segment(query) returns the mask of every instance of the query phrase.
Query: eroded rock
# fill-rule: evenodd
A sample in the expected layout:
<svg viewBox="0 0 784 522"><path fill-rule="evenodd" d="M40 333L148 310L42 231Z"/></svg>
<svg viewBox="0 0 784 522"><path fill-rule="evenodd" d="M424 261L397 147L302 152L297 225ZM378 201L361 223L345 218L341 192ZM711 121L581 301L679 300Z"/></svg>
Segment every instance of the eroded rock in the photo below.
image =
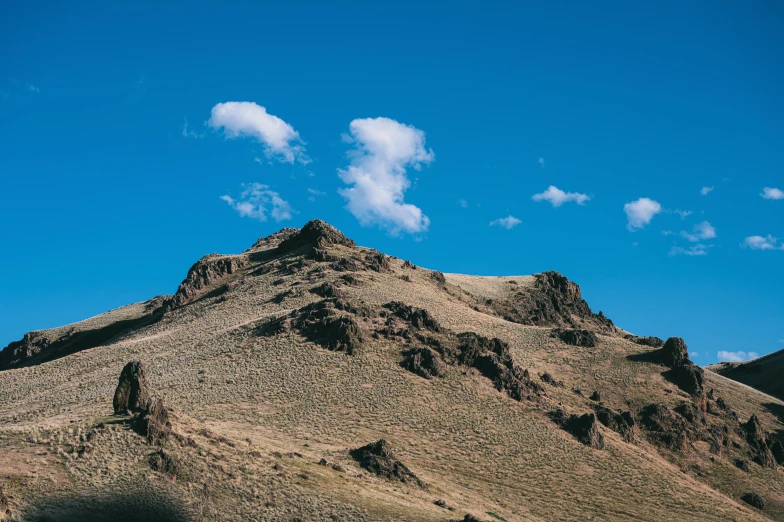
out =
<svg viewBox="0 0 784 522"><path fill-rule="evenodd" d="M153 396L149 401L147 406L139 415L135 422L138 431L147 438L148 443L152 445L163 445L168 439L172 432L169 411L165 406L163 400Z"/></svg>
<svg viewBox="0 0 784 522"><path fill-rule="evenodd" d="M443 362L438 354L430 348L424 347L420 347L404 352L403 367L416 374L428 379L441 376L446 372L447 365Z"/></svg>
<svg viewBox="0 0 784 522"><path fill-rule="evenodd" d="M764 501L761 496L753 492L745 493L740 499L747 504L757 509L762 510L764 509L765 505Z"/></svg>
<svg viewBox="0 0 784 522"><path fill-rule="evenodd" d="M565 430L573 435L579 442L595 449L605 449L605 444L604 438L599 429L596 415L593 413L588 413L581 415L567 415L563 410L559 408L551 416L555 422Z"/></svg>
<svg viewBox="0 0 784 522"><path fill-rule="evenodd" d="M596 335L593 331L580 329L558 329L553 333L565 343L572 346L589 347L594 347L598 344L598 339Z"/></svg>
<svg viewBox="0 0 784 522"><path fill-rule="evenodd" d="M146 365L140 361L131 361L125 365L119 378L119 382L114 395L113 404L115 415L135 413L140 412L146 408L151 398L146 375Z"/></svg>
<svg viewBox="0 0 784 522"><path fill-rule="evenodd" d="M441 332L442 328L432 315L427 310L410 306L398 301L393 301L383 306L391 312L391 313L405 321L415 328L429 330L433 332Z"/></svg>
<svg viewBox="0 0 784 522"><path fill-rule="evenodd" d="M350 455L365 469L370 472L385 479L415 485L421 488L425 488L424 483L394 455L388 442L381 438L380 440L350 451Z"/></svg>
<svg viewBox="0 0 784 522"><path fill-rule="evenodd" d="M629 442L635 439L635 419L630 411L618 412L602 405L595 405L594 408L597 419L600 423L612 430L621 435L625 441Z"/></svg>
<svg viewBox="0 0 784 522"><path fill-rule="evenodd" d="M344 351L351 355L361 347L363 340L362 332L357 322L350 316L341 314L336 311L334 302L324 301L301 308L294 312L291 321L291 325L296 328L309 340L334 351Z"/></svg>
<svg viewBox="0 0 784 522"><path fill-rule="evenodd" d="M169 309L179 307L191 302L203 294L217 282L236 272L249 264L246 256L225 256L214 254L210 254L197 261L191 268L172 299L165 307Z"/></svg>

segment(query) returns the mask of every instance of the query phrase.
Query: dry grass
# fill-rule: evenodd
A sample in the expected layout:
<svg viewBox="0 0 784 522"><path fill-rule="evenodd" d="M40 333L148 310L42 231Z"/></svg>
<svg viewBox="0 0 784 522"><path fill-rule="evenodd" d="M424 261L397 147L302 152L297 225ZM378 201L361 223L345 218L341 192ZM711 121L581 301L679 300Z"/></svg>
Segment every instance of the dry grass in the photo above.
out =
<svg viewBox="0 0 784 522"><path fill-rule="evenodd" d="M663 455L642 439L632 445L606 429L607 450L588 449L549 420L546 413L560 404L572 412L588 412L588 400L571 390L579 387L586 396L597 389L610 407L635 410L651 402L679 403L682 392L661 377L661 367L626 359L645 348L616 337L603 337L596 348L571 348L550 337L549 329L511 324L478 307L483 298L503 296L512 279L525 286L530 278L482 278L448 274L446 290L433 281L427 270L403 268L401 260L391 260L392 272L360 272L361 286L343 286L347 300L376 308L394 299L429 310L443 326L455 331L470 331L507 340L516 361L535 376L546 371L567 385L547 388L547 396L537 403L515 402L477 373L454 368L443 378L427 381L399 367L401 346L371 337L356 356L328 351L291 332L272 337L259 336L255 330L264 321L320 299L306 290L342 274L274 271L253 275L254 266L230 276L239 284L222 299L207 298L170 312L161 321L101 346L37 366L0 373L0 475L18 508L39 502L66 492L133 490L147 503L159 502L162 494L178 497L189 517L214 520L444 520L472 513L484 520L494 520L488 511L507 520L761 520L760 513L736 501L747 490L760 492L772 506L768 514L783 520L782 471L754 468L746 474L722 458L715 461L698 442L683 456ZM150 470L146 463L152 449L125 425L110 418L112 394L123 365L134 358L147 361L152 387L174 409L176 431L194 443L171 446L183 466L176 481ZM398 457L430 487L425 491L372 478L349 458L347 450L383 437L392 443ZM783 429L770 404L784 407L782 403L709 373L708 382L743 417L756 412L770 431ZM98 316L74 327L94 328L109 316ZM107 423L88 444L83 439L101 422ZM300 287L304 291L275 302L278 294ZM441 498L456 510L448 512L432 503ZM135 315L137 304L111 313ZM317 464L322 457L344 471ZM369 331L375 323L369 318L359 323ZM91 450L78 456L85 443Z"/></svg>

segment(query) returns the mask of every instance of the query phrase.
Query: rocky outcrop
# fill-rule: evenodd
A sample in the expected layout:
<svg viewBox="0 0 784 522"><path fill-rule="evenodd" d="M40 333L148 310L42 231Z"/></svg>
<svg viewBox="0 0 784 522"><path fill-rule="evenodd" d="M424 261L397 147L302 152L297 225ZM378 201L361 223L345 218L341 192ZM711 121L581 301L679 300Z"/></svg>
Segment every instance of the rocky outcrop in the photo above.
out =
<svg viewBox="0 0 784 522"><path fill-rule="evenodd" d="M425 329L434 332L441 332L442 330L439 324L427 310L410 306L398 301L393 301L383 306L393 314L409 324L414 328L421 329Z"/></svg>
<svg viewBox="0 0 784 522"><path fill-rule="evenodd" d="M621 435L625 441L629 442L635 439L635 419L630 411L618 412L600 404L594 406L597 420L603 425Z"/></svg>
<svg viewBox="0 0 784 522"><path fill-rule="evenodd" d="M163 449L161 449L149 456L149 464L151 469L157 472L165 474L172 478L176 478L180 470L180 465L177 459L171 454Z"/></svg>
<svg viewBox="0 0 784 522"><path fill-rule="evenodd" d="M404 352L404 359L401 365L408 370L424 378L429 379L442 376L446 371L447 366L436 352L430 348L426 347L420 347Z"/></svg>
<svg viewBox="0 0 784 522"><path fill-rule="evenodd" d="M424 483L407 467L394 455L388 442L381 438L380 440L350 451L350 455L359 463L361 467L374 474L387 480L396 481L417 486L421 488L425 488Z"/></svg>
<svg viewBox="0 0 784 522"><path fill-rule="evenodd" d="M765 433L756 415L752 415L747 422L741 425L755 462L763 467L770 468L775 468L777 464L777 460L772 451L768 446Z"/></svg>
<svg viewBox="0 0 784 522"><path fill-rule="evenodd" d="M753 492L745 493L740 499L747 504L757 509L762 510L764 509L765 505L764 501L761 496Z"/></svg>
<svg viewBox="0 0 784 522"><path fill-rule="evenodd" d="M224 256L212 254L204 257L198 261L190 268L186 277L180 285L172 300L167 304L166 308L171 309L182 306L193 301L204 294L218 282L248 265L249 261L245 256Z"/></svg>
<svg viewBox="0 0 784 522"><path fill-rule="evenodd" d="M296 329L309 340L333 351L343 351L351 355L360 348L363 341L363 337L361 329L354 318L338 312L334 301L326 300L306 306L292 313L291 326Z"/></svg>
<svg viewBox="0 0 784 522"><path fill-rule="evenodd" d="M573 435L579 442L595 449L605 449L605 444L604 438L599 429L596 415L593 413L588 413L581 415L568 415L560 408L552 414L553 420L562 428Z"/></svg>
<svg viewBox="0 0 784 522"><path fill-rule="evenodd" d="M146 365L140 361L131 361L125 365L120 375L118 384L115 392L113 401L114 413L117 415L122 415L141 412L148 406L151 398L148 385L146 373Z"/></svg>
<svg viewBox="0 0 784 522"><path fill-rule="evenodd" d="M657 337L649 336L637 336L632 334L628 334L623 337L637 344L651 347L656 348L660 348L664 346L665 342L661 339Z"/></svg>
<svg viewBox="0 0 784 522"><path fill-rule="evenodd" d="M172 432L169 411L165 406L163 400L153 397L135 420L135 424L137 431L146 437L149 444L154 445L163 445L169 438Z"/></svg>
<svg viewBox="0 0 784 522"><path fill-rule="evenodd" d="M641 412L641 418L642 424L646 429L650 441L654 443L674 451L680 451L684 449L687 441L693 438L691 428L682 416L677 414L665 405L661 404L652 404L645 407Z"/></svg>
<svg viewBox="0 0 784 522"><path fill-rule="evenodd" d="M661 349L651 352L649 356L654 360L671 369L663 374L680 389L693 396L700 396L704 395L704 370L690 361L688 353L688 348L685 342L682 338L674 337L670 337L665 343Z"/></svg>
<svg viewBox="0 0 784 522"><path fill-rule="evenodd" d="M556 329L554 332L555 335L568 345L584 347L594 347L598 344L598 339L595 333L589 330L573 329Z"/></svg>
<svg viewBox="0 0 784 522"><path fill-rule="evenodd" d="M345 236L336 228L321 220L316 219L308 222L300 230L295 233L291 234L281 242L278 247L278 251L283 252L291 252L297 250L303 249L312 254L315 249L324 249L336 245L341 245L351 247L355 247L355 242Z"/></svg>

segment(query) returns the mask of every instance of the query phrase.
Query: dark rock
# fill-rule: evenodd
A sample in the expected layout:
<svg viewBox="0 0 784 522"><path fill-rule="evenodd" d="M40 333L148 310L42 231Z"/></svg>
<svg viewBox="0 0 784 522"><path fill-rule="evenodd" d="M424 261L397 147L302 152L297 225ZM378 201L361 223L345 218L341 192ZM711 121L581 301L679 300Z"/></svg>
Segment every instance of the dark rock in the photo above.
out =
<svg viewBox="0 0 784 522"><path fill-rule="evenodd" d="M681 451L685 446L686 442L692 438L692 432L689 425L682 416L676 414L666 406L662 404L652 404L645 407L641 412L642 425L647 429L650 441L672 450Z"/></svg>
<svg viewBox="0 0 784 522"><path fill-rule="evenodd" d="M678 337L670 337L663 346L661 353L661 362L671 369L691 361L689 359L687 346L684 340Z"/></svg>
<svg viewBox="0 0 784 522"><path fill-rule="evenodd" d="M743 459L737 459L734 464L737 468L743 470L741 471L749 472L750 470L750 466L748 461Z"/></svg>
<svg viewBox="0 0 784 522"><path fill-rule="evenodd" d="M466 514L463 519L453 520L448 521L450 522L482 522L481 520L470 514Z"/></svg>
<svg viewBox="0 0 784 522"><path fill-rule="evenodd" d="M563 382L559 381L558 381L552 377L549 373L546 372L541 375L540 374L540 379L545 383L554 386L563 386Z"/></svg>
<svg viewBox="0 0 784 522"><path fill-rule="evenodd" d="M651 347L656 348L660 348L664 346L665 342L661 339L657 337L649 336L639 336L628 334L623 337L637 344Z"/></svg>
<svg viewBox="0 0 784 522"><path fill-rule="evenodd" d="M322 466L326 466L328 465L328 461L324 458L321 458L318 464Z"/></svg>
<svg viewBox="0 0 784 522"><path fill-rule="evenodd" d="M294 316L291 320L292 326L296 328L309 340L334 351L344 351L351 355L361 347L363 340L362 332L358 324L352 317L335 312L335 302L319 302L302 308L294 312Z"/></svg>
<svg viewBox="0 0 784 522"><path fill-rule="evenodd" d="M668 376L674 384L687 393L691 395L699 395L702 393L704 384L704 372L701 368L689 362L688 364L677 366L670 371Z"/></svg>
<svg viewBox="0 0 784 522"><path fill-rule="evenodd" d="M123 414L137 413L146 408L151 398L146 375L146 365L140 361L131 361L125 365L121 373L117 387L114 395L113 404L115 415Z"/></svg>
<svg viewBox="0 0 784 522"><path fill-rule="evenodd" d="M764 501L761 496L752 492L744 494L741 498L741 500L750 505L760 510L764 509L765 505Z"/></svg>
<svg viewBox="0 0 784 522"><path fill-rule="evenodd" d="M685 418L690 424L697 425L705 425L707 421L703 412L692 402L684 402L676 407L675 411Z"/></svg>
<svg viewBox="0 0 784 522"><path fill-rule="evenodd" d="M596 415L598 421L605 426L621 435L625 441L629 442L633 440L635 432L635 421L633 415L628 411L620 413L602 405L595 405L594 408Z"/></svg>
<svg viewBox="0 0 784 522"><path fill-rule="evenodd" d="M437 283L441 285L445 285L446 283L446 279L443 273L439 271L431 271L430 274L430 278Z"/></svg>
<svg viewBox="0 0 784 522"><path fill-rule="evenodd" d="M746 435L746 440L750 447L752 452L754 461L763 467L770 468L775 468L777 464L777 460L771 450L768 446L764 431L756 415L752 415L748 421L741 426Z"/></svg>
<svg viewBox="0 0 784 522"><path fill-rule="evenodd" d="M234 273L248 264L247 258L243 256L224 256L216 254L210 254L197 261L189 270L171 301L167 303L166 308L170 309L182 306L193 301L204 293L217 282Z"/></svg>
<svg viewBox="0 0 784 522"><path fill-rule="evenodd" d="M429 330L433 332L441 332L442 330L439 324L427 310L410 306L398 301L395 301L385 304L383 308L390 310L393 314L407 322L415 328Z"/></svg>
<svg viewBox="0 0 784 522"><path fill-rule="evenodd" d="M599 392L598 391L594 391L589 398L590 400L598 402L601 401L601 396Z"/></svg>
<svg viewBox="0 0 784 522"><path fill-rule="evenodd" d="M354 247L355 243L344 235L334 227L323 221L318 219L307 222L299 231L283 240L278 247L278 251L291 251L303 248L316 248L323 249L335 245L341 245L350 247Z"/></svg>
<svg viewBox="0 0 784 522"><path fill-rule="evenodd" d="M772 440L768 437L768 446L777 464L781 465L784 464L784 445L778 440Z"/></svg>
<svg viewBox="0 0 784 522"><path fill-rule="evenodd" d="M162 449L161 449L151 455L149 459L149 466L155 471L166 474L175 479L180 469L179 461L171 454Z"/></svg>
<svg viewBox="0 0 784 522"><path fill-rule="evenodd" d="M427 379L440 376L445 373L447 366L440 358L438 354L431 349L426 347L420 347L408 351L404 353L403 367L410 371Z"/></svg>
<svg viewBox="0 0 784 522"><path fill-rule="evenodd" d="M372 473L388 480L399 481L408 484L412 484L425 489L425 485L401 462L396 457L392 452L390 445L383 438L378 441L350 451L350 455L359 463L361 467Z"/></svg>
<svg viewBox="0 0 784 522"><path fill-rule="evenodd" d="M565 412L559 407L551 416L556 423L560 425L563 429L572 434L579 442L595 449L604 449L605 445L604 438L599 429L596 415L593 413L588 413L581 415L573 415L567 416Z"/></svg>
<svg viewBox="0 0 784 522"><path fill-rule="evenodd" d="M434 504L442 508L447 509L448 509L448 505L447 504L444 500L440 499L435 501L434 500Z"/></svg>
<svg viewBox="0 0 784 522"><path fill-rule="evenodd" d="M149 400L148 404L135 421L136 430L146 437L150 445L163 445L168 439L172 433L169 412L162 400L154 397Z"/></svg>
<svg viewBox="0 0 784 522"><path fill-rule="evenodd" d="M310 292L325 298L334 298L341 297L343 293L339 286L329 282L325 282L311 289Z"/></svg>
<svg viewBox="0 0 784 522"><path fill-rule="evenodd" d="M414 264L407 260L406 259L403 263L402 267L406 269L417 269L417 266Z"/></svg>
<svg viewBox="0 0 784 522"><path fill-rule="evenodd" d="M389 271L390 267L387 256L382 253L378 252L368 252L365 257L365 263L366 267L374 271L378 272Z"/></svg>
<svg viewBox="0 0 784 522"><path fill-rule="evenodd" d="M598 344L598 339L595 333L589 330L569 329L560 329L555 331L556 336L568 345L586 347L594 347Z"/></svg>

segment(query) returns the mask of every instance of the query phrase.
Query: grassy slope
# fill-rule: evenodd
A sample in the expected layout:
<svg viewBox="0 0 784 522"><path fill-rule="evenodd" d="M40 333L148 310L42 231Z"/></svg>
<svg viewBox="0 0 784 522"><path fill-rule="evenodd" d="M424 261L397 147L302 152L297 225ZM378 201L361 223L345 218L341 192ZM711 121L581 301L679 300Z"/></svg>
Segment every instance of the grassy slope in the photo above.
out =
<svg viewBox="0 0 784 522"><path fill-rule="evenodd" d="M443 520L471 513L490 521L490 511L508 520L764 520L761 514L737 500L745 491L757 491L767 499L769 516L783 520L782 471L754 467L746 474L724 459L712 459L703 443L695 443L682 455L663 455L641 437L632 445L603 427L607 450L589 449L550 421L546 414L559 404L575 414L589 411L588 401L571 390L599 391L607 405L635 411L653 401L675 405L686 397L661 377L661 367L626 359L648 349L617 337L602 337L598 348L569 347L552 338L546 328L521 326L481 311L479 296L503 294L507 279L448 276L448 292L433 282L427 271L403 268L400 260L391 260L392 272L361 272L362 286L346 287L347 299L376 307L394 299L428 309L444 327L499 337L509 343L515 360L535 376L547 371L566 386L547 388L547 397L535 403L513 401L476 372L453 369L443 378L428 381L400 368L400 346L371 336L359 354L351 356L323 349L290 332L274 337L257 336L256 328L271 316L283 314L320 298L304 290L277 302L274 297L289 289L312 288L322 280L278 271L250 276L253 266L230 277L240 283L224 298L204 299L168 313L162 320L105 345L36 366L0 373L0 476L17 505L46 499L53 510L68 503L57 495L121 490L137 492L140 505L157 503L162 490L176 497L206 520L330 520ZM147 361L153 388L175 409L175 429L195 442L177 450L186 467L176 482L150 470L145 459L152 450L122 424L110 420L112 395L122 366L133 358ZM399 457L430 487L425 491L373 478L348 458L347 450L382 437L390 441ZM784 428L775 413L784 404L707 371L707 382L744 418L755 412L770 432ZM72 452L101 421L108 422L88 445L93 450L82 456ZM450 513L432 503L441 498L456 509ZM343 472L316 464L322 458L343 468ZM330 281L341 274L327 272L323 277ZM79 326L94 329L92 318Z"/></svg>

